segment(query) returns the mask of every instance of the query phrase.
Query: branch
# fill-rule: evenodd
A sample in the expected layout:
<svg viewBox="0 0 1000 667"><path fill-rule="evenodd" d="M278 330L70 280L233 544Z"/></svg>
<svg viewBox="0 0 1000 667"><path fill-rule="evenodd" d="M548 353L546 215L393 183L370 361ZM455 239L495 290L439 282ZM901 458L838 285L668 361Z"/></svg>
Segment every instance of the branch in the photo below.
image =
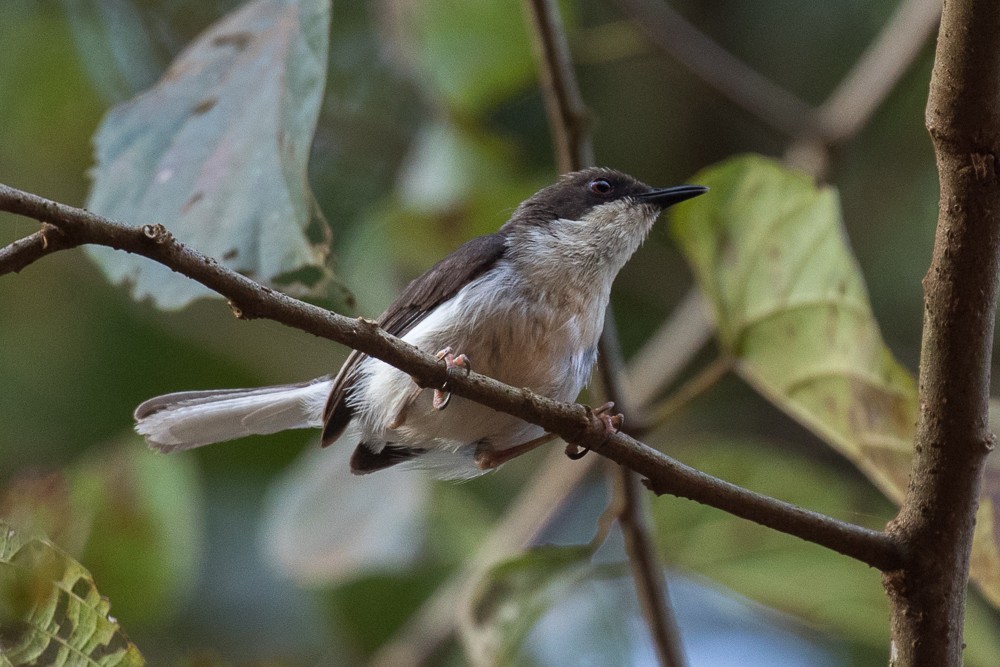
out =
<svg viewBox="0 0 1000 667"><path fill-rule="evenodd" d="M524 389L516 389L475 372L447 368L440 360L383 331L376 323L360 318L352 319L300 301L259 284L177 241L161 225L128 226L83 210L58 203L0 184L0 210L27 216L57 226L73 245L94 243L145 256L195 280L228 299L235 316L242 319L267 318L315 335L345 344L409 373L421 387L439 387L447 382L449 391L542 427L579 446L590 449L645 476L651 490L693 499L816 543L885 570L898 568L900 553L887 536L790 505L741 488L687 467L622 433L608 436L603 422L587 406L557 402Z"/></svg>
<svg viewBox="0 0 1000 667"><path fill-rule="evenodd" d="M73 242L60 232L58 228L45 224L42 229L29 236L14 242L0 249L0 276L13 272L19 272L32 263L53 252L77 246L78 244Z"/></svg>
<svg viewBox="0 0 1000 667"><path fill-rule="evenodd" d="M651 0L617 0L619 5L635 22L655 46L675 59L730 101L748 111L775 130L795 137L815 133L815 128L813 107L744 63L696 28L665 2L655 2Z"/></svg>
<svg viewBox="0 0 1000 667"><path fill-rule="evenodd" d="M591 137L586 123L586 112L572 65L568 43L557 3L553 0L530 0L529 4L538 57L542 92L554 141L558 167L561 172L574 171L593 164L594 160ZM641 607L661 664L667 667L681 667L686 663L673 613L668 604L665 579L649 534L643 508L636 492L638 481L632 472L624 468L618 468L613 492L621 509L619 519L625 538L627 551ZM626 401L626 395L620 386L623 362L613 311L609 305L605 318L605 325L599 343L599 367L607 399L615 403L621 412L634 416L638 413Z"/></svg>
<svg viewBox="0 0 1000 667"><path fill-rule="evenodd" d="M989 430L988 411L991 359L1000 257L1000 186L997 158L1000 153L1000 49L995 38L1000 32L1000 10L992 0L950 0L944 5L925 121L934 145L941 187L938 223L931 265L923 283L925 302L919 383L920 410L910 482L901 511L886 530L906 547L904 568L884 577L890 600L893 652L899 665L962 665L964 611L972 540L985 461L996 440Z"/></svg>
<svg viewBox="0 0 1000 667"><path fill-rule="evenodd" d="M589 129L588 116L573 70L569 48L557 3L553 0L527 0L531 18L531 27L536 37L534 43L539 66L540 84L554 144L557 166L560 173L578 170L595 163Z"/></svg>
<svg viewBox="0 0 1000 667"><path fill-rule="evenodd" d="M941 10L941 0L904 0L891 18L849 73L817 111L816 118L819 134L823 142L829 144L841 142L857 134L888 95L916 57L937 25Z"/></svg>
<svg viewBox="0 0 1000 667"><path fill-rule="evenodd" d="M578 465L567 465L562 453L555 448L539 466L538 472L510 505L502 518L491 529L474 554L460 571L448 578L392 638L381 647L369 664L375 667L390 667L427 664L453 633L456 621L456 612L469 597L469 586L475 584L490 567L530 546L542 530L561 510L563 503L593 469L597 459L581 460Z"/></svg>
<svg viewBox="0 0 1000 667"><path fill-rule="evenodd" d="M649 517L645 494L641 490L637 474L624 467L619 467L615 479L615 494L620 500L618 518L624 538L624 543L643 616L650 631L660 664L670 667L682 667L687 664L679 630L670 600L666 579L650 534Z"/></svg>

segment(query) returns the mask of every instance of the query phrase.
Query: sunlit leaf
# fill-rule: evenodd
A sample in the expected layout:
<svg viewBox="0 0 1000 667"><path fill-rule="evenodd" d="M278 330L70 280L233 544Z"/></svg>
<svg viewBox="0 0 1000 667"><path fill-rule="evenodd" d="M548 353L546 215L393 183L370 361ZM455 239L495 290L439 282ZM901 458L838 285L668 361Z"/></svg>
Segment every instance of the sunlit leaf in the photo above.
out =
<svg viewBox="0 0 1000 667"><path fill-rule="evenodd" d="M870 306L861 272L845 238L837 193L831 187L817 187L809 176L782 168L775 161L750 156L733 159L696 175L691 181L709 186L713 192L695 205L680 207L671 227L714 311L721 346L735 360L738 374L776 405L824 439L861 469L890 499L901 503L907 486L917 412L916 382L887 349ZM981 510L980 536L972 575L995 604L1000 604L1000 589L996 574L1000 567L990 515ZM986 492L1000 483L986 481ZM985 549L984 535L994 544Z"/></svg>
<svg viewBox="0 0 1000 667"><path fill-rule="evenodd" d="M296 465L281 478L269 494L262 538L265 551L281 571L301 582L314 585L335 583L373 572L392 572L410 564L420 551L430 482L429 476L410 470L388 469L372 475L358 476L351 473L348 461L353 448L342 442L328 449L310 448L303 453Z"/></svg>
<svg viewBox="0 0 1000 667"><path fill-rule="evenodd" d="M110 603L99 594L91 574L67 554L47 540L32 537L24 538L8 525L0 520L0 667L12 667L20 665L87 666L115 667L144 665L144 661L138 650L126 637L115 619L109 613Z"/></svg>
<svg viewBox="0 0 1000 667"><path fill-rule="evenodd" d="M588 546L551 546L539 547L495 565L478 580L461 623L461 638L474 664L509 664L528 634L542 614L594 571L590 561L593 549Z"/></svg>
<svg viewBox="0 0 1000 667"><path fill-rule="evenodd" d="M220 20L198 38L176 60L154 88L108 112L96 136L97 162L88 207L99 213L135 224L162 223L184 242L257 279L271 281L294 274L296 281L313 285L322 278L327 243L325 226L316 222L314 203L307 185L306 169L325 81L330 0L255 0ZM197 284L147 260L102 248L88 249L114 283L128 283L135 298L151 297L161 308L178 308L210 292Z"/></svg>

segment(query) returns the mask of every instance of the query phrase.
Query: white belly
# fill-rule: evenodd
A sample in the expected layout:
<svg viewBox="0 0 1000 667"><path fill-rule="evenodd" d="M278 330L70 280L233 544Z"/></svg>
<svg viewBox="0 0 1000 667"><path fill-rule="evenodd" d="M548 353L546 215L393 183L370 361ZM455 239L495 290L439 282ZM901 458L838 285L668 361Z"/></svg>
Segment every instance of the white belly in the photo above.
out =
<svg viewBox="0 0 1000 667"><path fill-rule="evenodd" d="M555 315L566 310L554 307L544 300L527 299L514 288L481 278L453 299L443 304L402 338L432 355L447 346L468 357L474 370L516 387L525 387L556 400L573 401L589 378L596 355L596 345L602 326L608 296L589 295L587 312L568 318ZM357 388L351 397L363 441L377 448L389 443L452 453L481 446L495 451L515 446L542 434L541 428L454 395L445 410L434 410L431 404L433 390L418 391L410 376L380 361L369 358L363 362Z"/></svg>

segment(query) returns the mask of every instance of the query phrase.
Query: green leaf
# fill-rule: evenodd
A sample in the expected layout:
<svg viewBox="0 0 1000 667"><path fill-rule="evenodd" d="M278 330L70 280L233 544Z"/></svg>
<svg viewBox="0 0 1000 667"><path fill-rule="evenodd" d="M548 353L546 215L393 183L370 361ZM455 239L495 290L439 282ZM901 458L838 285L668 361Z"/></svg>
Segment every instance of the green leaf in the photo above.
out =
<svg viewBox="0 0 1000 667"><path fill-rule="evenodd" d="M538 547L500 563L489 569L476 584L460 624L461 637L472 664L511 664L526 636L546 610L570 592L595 570L589 561L594 550L590 545L580 546L550 546Z"/></svg>
<svg viewBox="0 0 1000 667"><path fill-rule="evenodd" d="M671 228L713 309L721 348L735 359L738 374L782 410L806 426L844 455L896 503L901 502L907 487L918 406L915 382L886 347L871 309L862 275L846 239L837 193L831 187L817 187L809 176L784 169L775 161L756 156L737 157L696 175L692 181L709 186L713 191L696 205L679 207ZM986 496L980 510L972 576L995 605L1000 606L1000 557L995 530L993 489L1000 488L1000 471L987 473ZM1000 469L993 455L990 470Z"/></svg>
<svg viewBox="0 0 1000 667"><path fill-rule="evenodd" d="M859 466L889 497L899 502L906 487L913 430L916 418L916 387L910 375L896 362L882 340L859 269L845 238L837 194L831 187L816 187L808 176L786 170L773 161L757 156L735 158L695 176L694 181L710 186L713 193L697 206L681 207L671 226L714 310L721 346L736 359L738 373L771 401L819 435Z"/></svg>
<svg viewBox="0 0 1000 667"><path fill-rule="evenodd" d="M115 619L109 615L110 603L98 593L91 574L67 554L47 540L36 538L25 539L6 523L0 520L0 667L23 665L81 666L88 665L107 667L144 665L144 661L138 650L126 637Z"/></svg>
<svg viewBox="0 0 1000 667"><path fill-rule="evenodd" d="M108 112L95 138L98 162L87 207L107 216L136 224L162 223L182 241L259 280L280 282L281 276L293 276L311 285L321 281L328 241L325 225L315 225L314 204L307 182L306 170L324 86L329 23L330 0L256 0L221 19L191 44L177 59L155 87ZM87 248L112 282L129 284L135 299L150 297L162 308L178 308L211 293L205 288L150 261L104 248Z"/></svg>

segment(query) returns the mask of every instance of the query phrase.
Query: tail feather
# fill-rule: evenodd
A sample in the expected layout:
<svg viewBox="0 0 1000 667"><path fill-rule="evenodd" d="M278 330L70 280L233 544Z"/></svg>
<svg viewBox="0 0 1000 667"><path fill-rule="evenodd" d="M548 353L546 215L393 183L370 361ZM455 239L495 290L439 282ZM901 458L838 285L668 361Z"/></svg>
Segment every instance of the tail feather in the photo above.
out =
<svg viewBox="0 0 1000 667"><path fill-rule="evenodd" d="M136 431L145 437L150 446L165 452L188 449L251 435L264 435L288 429L318 427L323 425L323 410L333 382L328 376L303 383L247 389L233 389L179 392L152 398L139 405L135 411Z"/></svg>

